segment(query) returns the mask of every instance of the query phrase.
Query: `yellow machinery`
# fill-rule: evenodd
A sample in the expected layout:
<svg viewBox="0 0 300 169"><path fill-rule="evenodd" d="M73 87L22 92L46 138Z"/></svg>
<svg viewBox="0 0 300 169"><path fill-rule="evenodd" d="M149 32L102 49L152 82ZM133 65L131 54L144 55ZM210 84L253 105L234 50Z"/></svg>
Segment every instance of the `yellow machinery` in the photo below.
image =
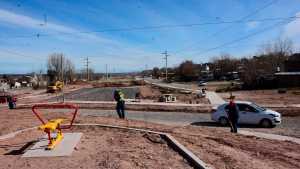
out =
<svg viewBox="0 0 300 169"><path fill-rule="evenodd" d="M39 127L38 129L43 131L47 133L48 135L49 142L47 148L45 149L52 150L63 138L63 134L61 130L60 126L63 121L63 119L55 119L47 122L47 123L40 126ZM56 130L56 136L54 137L51 136L51 132L55 132Z"/></svg>
<svg viewBox="0 0 300 169"><path fill-rule="evenodd" d="M49 83L51 84L47 86L47 92L50 93L54 93L58 91L61 91L63 89L64 83L60 81L57 81L53 83Z"/></svg>

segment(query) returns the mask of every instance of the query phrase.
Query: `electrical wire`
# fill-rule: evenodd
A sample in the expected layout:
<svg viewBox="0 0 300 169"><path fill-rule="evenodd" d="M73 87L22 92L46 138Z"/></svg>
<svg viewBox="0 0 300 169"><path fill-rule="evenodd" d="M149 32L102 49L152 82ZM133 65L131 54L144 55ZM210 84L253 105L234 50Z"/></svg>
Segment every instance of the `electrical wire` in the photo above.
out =
<svg viewBox="0 0 300 169"><path fill-rule="evenodd" d="M244 40L248 39L252 37L260 34L270 30L273 29L277 28L282 25L287 24L295 20L294 18L293 20L281 22L279 22L263 29L247 35L236 39L228 42L226 42L222 44L215 47L211 48L198 52L197 53L198 55L206 53L217 49L222 48L229 45L234 44L243 40Z"/></svg>
<svg viewBox="0 0 300 169"><path fill-rule="evenodd" d="M240 20L226 21L210 22L196 23L186 24L168 25L148 26L140 27L122 28L108 29L89 31L68 32L47 33L39 33L27 35L9 36L0 36L0 38L7 38L11 39L16 38L39 38L43 37L60 36L72 35L81 34L101 33L108 32L115 32L132 31L153 30L160 29L175 28L192 27L209 25L230 24L235 24L253 22L269 22L283 20L289 19L300 18L299 16L291 16L289 17L281 17L273 18L253 19L244 20L238 19ZM214 36L220 33L221 32L217 32L213 34L210 36ZM228 26L227 29L229 28Z"/></svg>
<svg viewBox="0 0 300 169"><path fill-rule="evenodd" d="M242 21L246 19L255 15L268 7L276 3L279 0L272 0L261 7L257 9L245 16L241 17L238 21ZM221 33L223 33L228 30L232 28L235 25L230 25L230 26L223 28L223 29L213 33L208 36L207 37L207 38L211 38L216 36L220 34ZM182 49L176 51L172 54L176 54L181 53L188 49L190 49L196 45L197 45L203 40L199 41L198 41L194 43L188 47L186 47ZM253 21L255 21L254 19Z"/></svg>

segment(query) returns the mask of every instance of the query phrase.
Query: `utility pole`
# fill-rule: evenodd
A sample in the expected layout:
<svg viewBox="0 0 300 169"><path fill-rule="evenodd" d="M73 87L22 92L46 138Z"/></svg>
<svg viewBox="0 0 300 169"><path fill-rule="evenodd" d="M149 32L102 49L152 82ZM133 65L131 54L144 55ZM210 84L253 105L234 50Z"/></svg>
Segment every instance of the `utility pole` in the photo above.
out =
<svg viewBox="0 0 300 169"><path fill-rule="evenodd" d="M106 80L108 80L108 64L106 64Z"/></svg>
<svg viewBox="0 0 300 169"><path fill-rule="evenodd" d="M60 58L61 66L60 64L61 68L61 82L64 83L63 74L64 70L63 72L63 56L62 54ZM63 86L61 90L62 94L62 99L64 103L65 100L64 91L63 90Z"/></svg>
<svg viewBox="0 0 300 169"><path fill-rule="evenodd" d="M60 57L60 61L61 65L60 63L61 69L61 81L64 82L63 75L63 55L61 55Z"/></svg>
<svg viewBox="0 0 300 169"><path fill-rule="evenodd" d="M86 71L87 81L89 81L89 64L90 62L88 57L85 58L85 63Z"/></svg>
<svg viewBox="0 0 300 169"><path fill-rule="evenodd" d="M167 51L164 52L160 54L162 54L166 57L162 58L165 59L165 75L166 73L165 78L166 82L168 79L168 57L169 55Z"/></svg>
<svg viewBox="0 0 300 169"><path fill-rule="evenodd" d="M146 63L145 65L145 69L143 75L143 79L144 81L145 77L147 74L148 65Z"/></svg>

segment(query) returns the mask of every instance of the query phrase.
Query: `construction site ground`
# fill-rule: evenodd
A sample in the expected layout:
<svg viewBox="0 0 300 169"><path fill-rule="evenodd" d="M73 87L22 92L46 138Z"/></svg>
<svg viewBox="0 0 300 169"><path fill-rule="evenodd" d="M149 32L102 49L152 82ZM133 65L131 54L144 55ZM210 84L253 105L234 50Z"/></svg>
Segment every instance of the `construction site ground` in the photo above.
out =
<svg viewBox="0 0 300 169"><path fill-rule="evenodd" d="M173 112L128 111L129 121L119 120L114 110L93 109L91 106L89 109L80 109L76 123L95 123L133 127L148 129L170 133L174 137L202 160L214 168L300 168L300 145L287 141L277 141L249 136L230 134L228 127L221 127L210 120L210 113L200 113L178 112L174 108ZM91 154L85 153L87 149L79 149L83 145L93 145L88 142L81 142L78 148L74 153L74 158L54 158L53 163L61 162L69 168L75 166L75 164L87 166L81 168L95 168L95 166L100 164L99 168L188 168L187 163L171 149L164 149L166 150L159 159L172 159L169 155L173 156L176 160L173 165L169 164L170 160L166 160L160 163L160 167L156 164L158 159L155 157L151 159L152 153L161 149L167 145L150 142L148 137L140 133L128 133L114 130L92 129L94 132L86 128L77 128L73 131L83 131L85 134L83 141L90 135L97 140L103 139L102 135L116 138L116 143L120 141L124 144L112 145L118 152L113 153L109 157L107 149L101 147L88 151ZM46 165L48 160L26 159L21 160L20 153L7 155L12 150L23 148L28 142L33 141L44 134L39 131L33 130L22 134L7 140L0 140L1 164L7 168L18 168L24 165L24 168L34 168L36 163L40 166ZM40 124L29 108L25 109L20 109L8 110L6 105L0 105L0 136L19 130L36 126ZM234 92L238 99L245 100L253 99L256 103L261 104L277 103L282 105L287 103L294 104L299 104L299 95L295 92L289 92L286 94L279 94L274 90L269 90L265 91L256 91L255 95L248 91ZM300 134L299 130L300 126L300 113L298 108L292 115L284 113L282 124L274 128L266 129L253 126L240 126L242 130L255 131L291 136L300 138ZM48 103L50 101L63 101L60 93L50 94L44 90L19 89L12 92L18 96L18 104ZM153 86L148 85L142 86L129 87L133 91L139 91L144 102L156 101L161 94L165 91ZM80 91L84 91L83 94L89 93L93 93L88 91L96 91L109 90L105 95L112 97L112 88L105 89L86 84L79 85L68 85L63 91L68 94L80 94L74 98L82 96ZM184 93L177 93L179 98L183 96L183 99L179 99L179 103L184 103L196 96L191 97ZM52 112L46 114L49 119L60 117L63 113L56 113ZM100 161L91 161L92 165L84 163L92 157L100 159ZM149 147L149 151L147 155L143 156L143 146ZM141 163L136 163L131 155L141 158ZM104 140L103 146L109 147L110 140ZM226 99L229 93L224 93L220 95ZM130 145L126 146L126 144L136 144L137 142L144 146ZM83 151L83 157L78 154L79 150ZM203 99L201 102L208 105L207 100ZM106 161L111 161L110 159L118 160L111 163ZM121 141L124 135L126 142ZM99 132L99 136L94 134ZM168 104L163 105L168 107ZM130 154L130 156L123 155Z"/></svg>
<svg viewBox="0 0 300 169"><path fill-rule="evenodd" d="M38 140L41 135L40 131L33 130L19 134L15 138L4 141L1 141L0 154L0 160L1 164L0 168L28 168L37 169L42 168L46 169L53 168L106 168L112 169L117 168L123 169L142 168L193 168L176 152L168 147L167 143L159 137L159 135L130 132L117 129L95 127L75 126L70 132L81 132L83 135L79 143L70 157L21 158L23 152L22 147L26 146L26 144L33 144L32 141Z"/></svg>
<svg viewBox="0 0 300 169"><path fill-rule="evenodd" d="M66 168L92 168L99 165L103 168L190 168L185 161L173 151L166 147L166 144L154 143L148 137L140 133L119 131L112 129L98 129L96 126L91 128L75 128L74 131L80 131L84 133L84 136L74 153L73 157L58 157L51 159L22 159L18 153L14 154L9 152L20 149L28 143L44 135L41 131L34 130L22 133L10 139L0 140L1 163L1 167L8 168L39 168L61 163ZM89 116L82 113L75 122L80 124L89 123L97 123L149 129L169 133L196 155L202 160L211 166L218 169L237 168L243 169L248 168L300 168L300 145L298 144L286 141L276 141L230 133L227 128L199 126L193 126L165 125L133 120L120 120L114 117ZM39 125L40 123L29 109L23 109L9 110L1 107L0 129L2 135L18 130ZM45 113L45 116L49 118L59 117L67 113L53 113Z"/></svg>
<svg viewBox="0 0 300 169"><path fill-rule="evenodd" d="M237 97L235 98L238 100L250 101L263 105L282 105L299 104L300 106L300 91L299 89L295 89L293 90L289 90L285 93L278 93L278 90L257 90L237 91L233 91L232 94ZM217 93L224 99L228 99L228 98L230 94L229 92L225 93Z"/></svg>

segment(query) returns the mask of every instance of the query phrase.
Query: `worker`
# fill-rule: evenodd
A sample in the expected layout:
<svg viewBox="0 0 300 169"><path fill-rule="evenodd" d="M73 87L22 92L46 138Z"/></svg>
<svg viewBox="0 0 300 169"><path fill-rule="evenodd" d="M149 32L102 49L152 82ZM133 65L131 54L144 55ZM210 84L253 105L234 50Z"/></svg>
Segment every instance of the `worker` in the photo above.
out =
<svg viewBox="0 0 300 169"><path fill-rule="evenodd" d="M235 97L236 96L231 95L229 99L230 99L230 100L228 108L228 117L231 129L231 132L236 133L237 133L237 125L239 117L238 110L236 105L234 101Z"/></svg>
<svg viewBox="0 0 300 169"><path fill-rule="evenodd" d="M114 98L117 103L116 108L116 110L118 114L119 118L124 119L125 119L125 104L124 95L122 91L118 89L116 90L115 90L114 94Z"/></svg>
<svg viewBox="0 0 300 169"><path fill-rule="evenodd" d="M15 109L16 107L16 99L15 98L11 96L7 96L8 108L11 109Z"/></svg>

